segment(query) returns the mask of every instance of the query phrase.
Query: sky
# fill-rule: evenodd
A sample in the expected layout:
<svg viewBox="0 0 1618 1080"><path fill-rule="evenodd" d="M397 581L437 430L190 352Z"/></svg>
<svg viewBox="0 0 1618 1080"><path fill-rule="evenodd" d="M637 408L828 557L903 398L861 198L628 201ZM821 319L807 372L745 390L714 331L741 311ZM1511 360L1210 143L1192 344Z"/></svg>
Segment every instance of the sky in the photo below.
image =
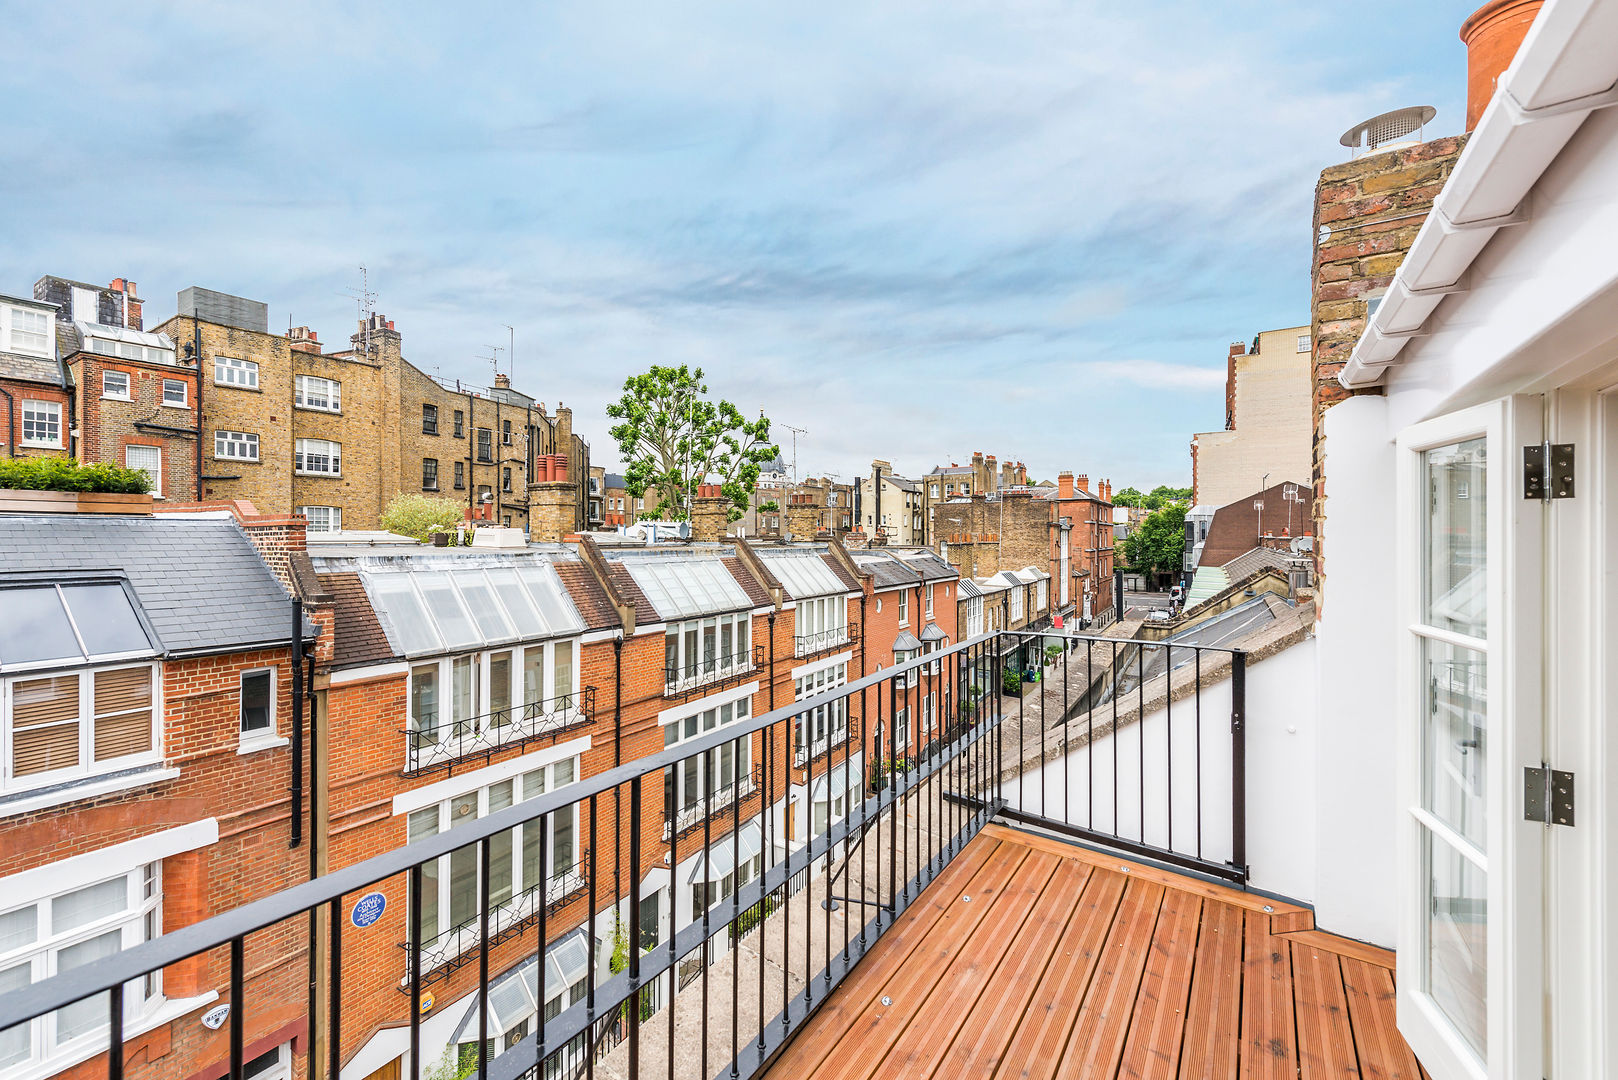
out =
<svg viewBox="0 0 1618 1080"><path fill-rule="evenodd" d="M1457 28L1478 0L1362 0L1352 8L1294 1L1078 3L1000 0L636 4L597 0L521 5L294 3L30 4L8 12L8 61L0 70L9 137L0 141L0 292L27 296L40 275L138 282L149 326L174 313L176 292L194 284L268 302L271 328L308 324L334 349L354 331L362 266L410 361L432 374L488 386L492 346L517 386L549 405L568 404L597 464L619 464L604 407L652 363L701 366L715 395L771 417L789 465L795 426L799 475L862 475L876 457L911 475L982 452L1025 462L1036 480L1066 469L1142 488L1189 484L1191 434L1221 427L1227 344L1307 321L1312 193L1320 169L1348 157L1337 136L1359 120L1407 104L1436 105L1432 136L1463 126L1465 59Z"/></svg>

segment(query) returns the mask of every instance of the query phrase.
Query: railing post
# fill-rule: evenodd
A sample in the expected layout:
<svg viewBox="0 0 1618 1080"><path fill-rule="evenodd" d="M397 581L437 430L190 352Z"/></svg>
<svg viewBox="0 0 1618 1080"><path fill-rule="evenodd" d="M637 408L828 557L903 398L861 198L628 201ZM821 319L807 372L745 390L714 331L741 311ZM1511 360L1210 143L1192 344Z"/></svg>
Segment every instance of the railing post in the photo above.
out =
<svg viewBox="0 0 1618 1080"><path fill-rule="evenodd" d="M1245 735L1246 659L1245 652L1236 649L1232 656L1232 702L1231 725L1232 747L1232 863L1245 881L1247 868L1246 857L1246 754Z"/></svg>

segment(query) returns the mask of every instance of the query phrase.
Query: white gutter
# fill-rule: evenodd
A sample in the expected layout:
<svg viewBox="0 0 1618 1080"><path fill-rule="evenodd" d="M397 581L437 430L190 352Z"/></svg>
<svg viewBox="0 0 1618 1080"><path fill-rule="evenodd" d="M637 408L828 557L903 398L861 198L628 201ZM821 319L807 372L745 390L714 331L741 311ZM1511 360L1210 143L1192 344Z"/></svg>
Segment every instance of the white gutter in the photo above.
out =
<svg viewBox="0 0 1618 1080"><path fill-rule="evenodd" d="M1493 97L1383 299L1340 374L1340 384L1351 389L1378 384L1410 338L1428 334L1428 322L1445 295L1467 291L1467 269L1499 229L1529 220L1529 192L1592 111L1618 104L1618 0L1549 0L1539 13L1509 69L1500 77Z"/></svg>

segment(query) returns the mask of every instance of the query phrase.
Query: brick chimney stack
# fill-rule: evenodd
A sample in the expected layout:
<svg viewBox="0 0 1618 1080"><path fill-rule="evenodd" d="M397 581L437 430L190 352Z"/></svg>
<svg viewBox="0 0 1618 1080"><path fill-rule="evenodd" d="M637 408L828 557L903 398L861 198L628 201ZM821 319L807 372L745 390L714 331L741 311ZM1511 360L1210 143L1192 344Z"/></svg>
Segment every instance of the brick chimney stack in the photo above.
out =
<svg viewBox="0 0 1618 1080"><path fill-rule="evenodd" d="M1079 474L1076 481L1078 490L1087 494L1089 493L1089 479L1087 474Z"/></svg>
<svg viewBox="0 0 1618 1080"><path fill-rule="evenodd" d="M1070 470L1064 470L1058 473L1057 484L1057 494L1059 500L1070 500L1074 498L1074 476Z"/></svg>
<svg viewBox="0 0 1618 1080"><path fill-rule="evenodd" d="M322 351L316 332L307 326L290 327L287 334L291 350L319 355Z"/></svg>
<svg viewBox="0 0 1618 1080"><path fill-rule="evenodd" d="M124 326L129 329L142 330L141 300L137 298L135 282L122 278L112 280L108 287L109 291L120 295L123 302L124 318Z"/></svg>
<svg viewBox="0 0 1618 1080"><path fill-rule="evenodd" d="M985 492L992 492L998 488L998 471L996 455L987 455L985 459L985 483L984 488Z"/></svg>
<svg viewBox="0 0 1618 1080"><path fill-rule="evenodd" d="M504 389L509 390L511 386L510 374L497 372L494 377L494 384L496 389Z"/></svg>

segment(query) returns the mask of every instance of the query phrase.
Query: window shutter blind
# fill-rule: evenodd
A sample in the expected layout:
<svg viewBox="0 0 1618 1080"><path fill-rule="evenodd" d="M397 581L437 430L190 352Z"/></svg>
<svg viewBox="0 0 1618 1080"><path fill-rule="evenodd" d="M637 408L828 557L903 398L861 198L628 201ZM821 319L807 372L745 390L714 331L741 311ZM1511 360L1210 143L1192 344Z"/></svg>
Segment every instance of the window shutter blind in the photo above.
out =
<svg viewBox="0 0 1618 1080"><path fill-rule="evenodd" d="M13 687L12 726L13 776L22 776L77 766L79 762L79 675L66 675L16 682Z"/></svg>
<svg viewBox="0 0 1618 1080"><path fill-rule="evenodd" d="M150 667L140 667L98 672L94 675L94 758L98 762L128 755L149 752L152 748L152 677Z"/></svg>

